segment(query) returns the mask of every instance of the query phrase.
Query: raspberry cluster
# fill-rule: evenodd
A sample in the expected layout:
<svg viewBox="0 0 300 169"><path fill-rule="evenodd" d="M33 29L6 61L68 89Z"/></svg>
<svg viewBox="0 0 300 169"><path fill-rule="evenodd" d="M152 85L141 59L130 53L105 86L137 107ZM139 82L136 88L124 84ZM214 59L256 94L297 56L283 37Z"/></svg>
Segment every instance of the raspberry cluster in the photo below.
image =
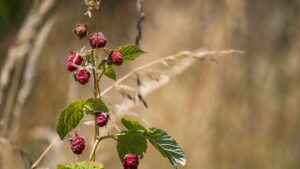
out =
<svg viewBox="0 0 300 169"><path fill-rule="evenodd" d="M109 119L109 115L107 113L101 112L96 112L95 116L96 120L96 124L100 127L102 127L106 126Z"/></svg>
<svg viewBox="0 0 300 169"><path fill-rule="evenodd" d="M125 155L122 162L124 169L136 169L138 168L139 160L138 156L134 154L128 154L126 155Z"/></svg>
<svg viewBox="0 0 300 169"><path fill-rule="evenodd" d="M79 39L81 39L87 36L89 37L88 38L89 44L92 49L91 51L95 49L102 49L108 51L108 59L107 57L108 63L106 64L113 64L118 66L122 65L123 61L123 57L121 52L120 51L107 48L103 49L106 45L107 41L107 39L102 32L95 32L88 36L88 32L88 29L86 24L77 24L74 29L73 32L78 35ZM92 65L91 61L92 60L87 57L93 57L91 53L89 54L86 53L82 55L81 53L71 51L69 57L67 61L66 67L68 71L73 72L76 81L83 85L84 85L89 82L90 76L90 70L91 66L89 67L88 65L96 66L98 65Z"/></svg>
<svg viewBox="0 0 300 169"><path fill-rule="evenodd" d="M98 48L105 47L106 43L107 43L107 39L106 38L103 34L104 33L98 32L97 33L93 33L89 38L90 46L93 48Z"/></svg>
<svg viewBox="0 0 300 169"><path fill-rule="evenodd" d="M68 71L72 72L78 69L79 66L82 65L83 61L83 58L81 56L76 54L76 53L72 51L71 50L70 55L67 61L67 65L66 66Z"/></svg>
<svg viewBox="0 0 300 169"><path fill-rule="evenodd" d="M85 141L83 137L77 135L77 134L72 138L70 140L71 150L72 150L74 154L80 155L83 151L85 148Z"/></svg>
<svg viewBox="0 0 300 169"><path fill-rule="evenodd" d="M122 65L123 62L122 53L118 51L112 51L109 56L109 64L113 64L118 66Z"/></svg>

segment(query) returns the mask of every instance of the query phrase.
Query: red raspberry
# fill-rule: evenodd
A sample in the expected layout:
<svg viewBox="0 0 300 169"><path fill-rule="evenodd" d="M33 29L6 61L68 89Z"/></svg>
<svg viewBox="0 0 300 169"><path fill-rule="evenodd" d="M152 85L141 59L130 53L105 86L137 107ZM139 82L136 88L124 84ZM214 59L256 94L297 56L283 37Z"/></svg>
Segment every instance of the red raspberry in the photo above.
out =
<svg viewBox="0 0 300 169"><path fill-rule="evenodd" d="M80 66L83 62L83 58L79 55L78 54L77 59L76 57L76 53L72 51L71 50L70 55L68 59L66 67L67 67L67 70L71 72L77 69L78 68L73 65L77 65ZM74 62L75 57L76 59L76 60Z"/></svg>
<svg viewBox="0 0 300 169"><path fill-rule="evenodd" d="M77 71L76 71L75 75L75 79L81 84L83 85L87 83L89 80L90 76L90 72L86 69L81 69Z"/></svg>
<svg viewBox="0 0 300 169"><path fill-rule="evenodd" d="M98 48L96 47L100 48L105 46L107 41L107 40L103 34L104 33L98 32L97 33L93 33L89 38L89 41L92 48Z"/></svg>
<svg viewBox="0 0 300 169"><path fill-rule="evenodd" d="M139 160L138 156L134 154L128 154L124 156L122 164L123 164L124 169L136 169L138 168Z"/></svg>
<svg viewBox="0 0 300 169"><path fill-rule="evenodd" d="M86 24L77 24L73 31L74 33L78 35L79 39L81 39L87 35L87 28Z"/></svg>
<svg viewBox="0 0 300 169"><path fill-rule="evenodd" d="M122 56L123 57L121 52L117 51L112 51L109 56L109 62L112 64L118 65L118 66L122 65L123 61L123 60Z"/></svg>
<svg viewBox="0 0 300 169"><path fill-rule="evenodd" d="M76 135L70 140L71 150L72 150L74 154L78 154L78 155L82 153L85 148L85 141L83 137Z"/></svg>
<svg viewBox="0 0 300 169"><path fill-rule="evenodd" d="M108 114L100 112L101 113L97 113L96 116L96 124L100 127L102 127L106 125L108 121L109 117Z"/></svg>

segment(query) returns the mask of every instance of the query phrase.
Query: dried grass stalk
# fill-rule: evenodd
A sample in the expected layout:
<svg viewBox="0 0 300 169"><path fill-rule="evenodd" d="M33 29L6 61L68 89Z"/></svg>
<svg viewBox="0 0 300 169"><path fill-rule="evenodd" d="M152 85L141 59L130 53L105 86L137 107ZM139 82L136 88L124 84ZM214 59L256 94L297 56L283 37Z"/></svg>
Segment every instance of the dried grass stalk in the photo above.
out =
<svg viewBox="0 0 300 169"><path fill-rule="evenodd" d="M45 0L33 7L25 20L21 29L17 36L15 45L11 47L8 51L8 55L1 71L0 84L0 105L2 105L4 100L6 100L6 104L5 104L2 116L1 123L3 126L1 131L3 136L6 134L8 122L10 118L10 114L15 100L19 85L25 60L25 58L30 52L32 50L35 37L38 32L39 28L43 25L45 17L53 7L56 1L57 0ZM7 94L7 98L4 98L4 91L9 83L11 84ZM12 80L10 78L11 72L15 69Z"/></svg>
<svg viewBox="0 0 300 169"><path fill-rule="evenodd" d="M101 93L101 97L106 98L105 96L115 88L121 95L126 96L121 103L113 104L109 106L113 111L112 115L115 116L115 121L118 121L125 116L131 114L130 109L134 108L140 101L147 109L148 105L143 97L145 97L161 87L167 84L171 79L180 74L199 61L206 60L214 60L214 56L226 55L231 54L243 54L243 51L233 50L214 51L200 50L194 51L186 51L178 53L178 54L159 59L137 68L130 72L126 75L121 78ZM123 84L129 79L134 79L136 86L131 86ZM161 64L165 66L161 70L154 70L150 68L158 64ZM123 90L119 90L121 85ZM146 119L141 119L144 121L147 123ZM109 126L107 130L110 130ZM130 95L130 97L127 96Z"/></svg>

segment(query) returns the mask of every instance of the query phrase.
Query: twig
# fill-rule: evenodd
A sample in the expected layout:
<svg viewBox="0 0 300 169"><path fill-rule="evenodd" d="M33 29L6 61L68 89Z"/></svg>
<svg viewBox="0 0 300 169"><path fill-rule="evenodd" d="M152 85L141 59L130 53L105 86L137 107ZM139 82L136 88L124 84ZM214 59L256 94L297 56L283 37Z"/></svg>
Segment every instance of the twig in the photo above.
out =
<svg viewBox="0 0 300 169"><path fill-rule="evenodd" d="M136 4L137 6L138 17L137 24L137 36L135 41L135 45L138 46L140 46L140 42L142 37L142 24L145 19L144 6L144 0L137 0Z"/></svg>

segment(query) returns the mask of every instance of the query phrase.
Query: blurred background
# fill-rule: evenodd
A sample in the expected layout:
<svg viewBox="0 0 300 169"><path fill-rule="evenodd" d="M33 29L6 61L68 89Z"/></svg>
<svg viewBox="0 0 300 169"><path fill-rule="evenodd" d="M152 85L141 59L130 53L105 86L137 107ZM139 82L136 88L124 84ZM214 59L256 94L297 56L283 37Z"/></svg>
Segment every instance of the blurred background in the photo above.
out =
<svg viewBox="0 0 300 169"><path fill-rule="evenodd" d="M119 78L134 68L150 61L182 51L203 48L210 50L236 49L245 51L244 55L220 57L216 58L217 62L200 62L172 80L169 84L157 90L146 98L149 105L149 109L138 106L133 111L146 119L151 125L168 131L184 149L187 160L187 166L177 168L196 169L295 169L300 167L300 67L299 51L300 47L300 24L299 15L300 0L264 0L257 1L237 0L191 0L187 1L177 0L165 0L161 1L145 0L144 4L146 19L143 25L143 33L141 48L149 52L133 62L116 69ZM95 32L95 18L89 20L84 14L87 8L82 0L45 0L41 1L21 0L0 0L0 49L1 83L2 89L0 111L1 150L0 165L1 169L20 168L29 168L30 164L35 161L56 135L55 130L56 120L63 107L72 100L92 96L92 85L80 86L65 69L65 63L70 50L78 50L86 43L85 39L80 41L72 32L73 27L78 23L88 22L89 29ZM137 13L135 0L103 0L100 15L100 28L109 40L109 47L116 47L122 44L133 43L137 33L136 29ZM73 162L78 159L71 154L67 140L63 143L58 141L37 167L54 168L58 162ZM122 168L119 162L114 142L106 141L101 144L97 160L103 162L106 168ZM171 168L167 159L162 158L150 145L146 155L140 164L140 169ZM89 139L89 127L82 126L82 133ZM106 79L101 89L103 89L114 81ZM10 71L5 77L2 71ZM84 160L88 154L78 157ZM22 87L29 90L21 91Z"/></svg>

